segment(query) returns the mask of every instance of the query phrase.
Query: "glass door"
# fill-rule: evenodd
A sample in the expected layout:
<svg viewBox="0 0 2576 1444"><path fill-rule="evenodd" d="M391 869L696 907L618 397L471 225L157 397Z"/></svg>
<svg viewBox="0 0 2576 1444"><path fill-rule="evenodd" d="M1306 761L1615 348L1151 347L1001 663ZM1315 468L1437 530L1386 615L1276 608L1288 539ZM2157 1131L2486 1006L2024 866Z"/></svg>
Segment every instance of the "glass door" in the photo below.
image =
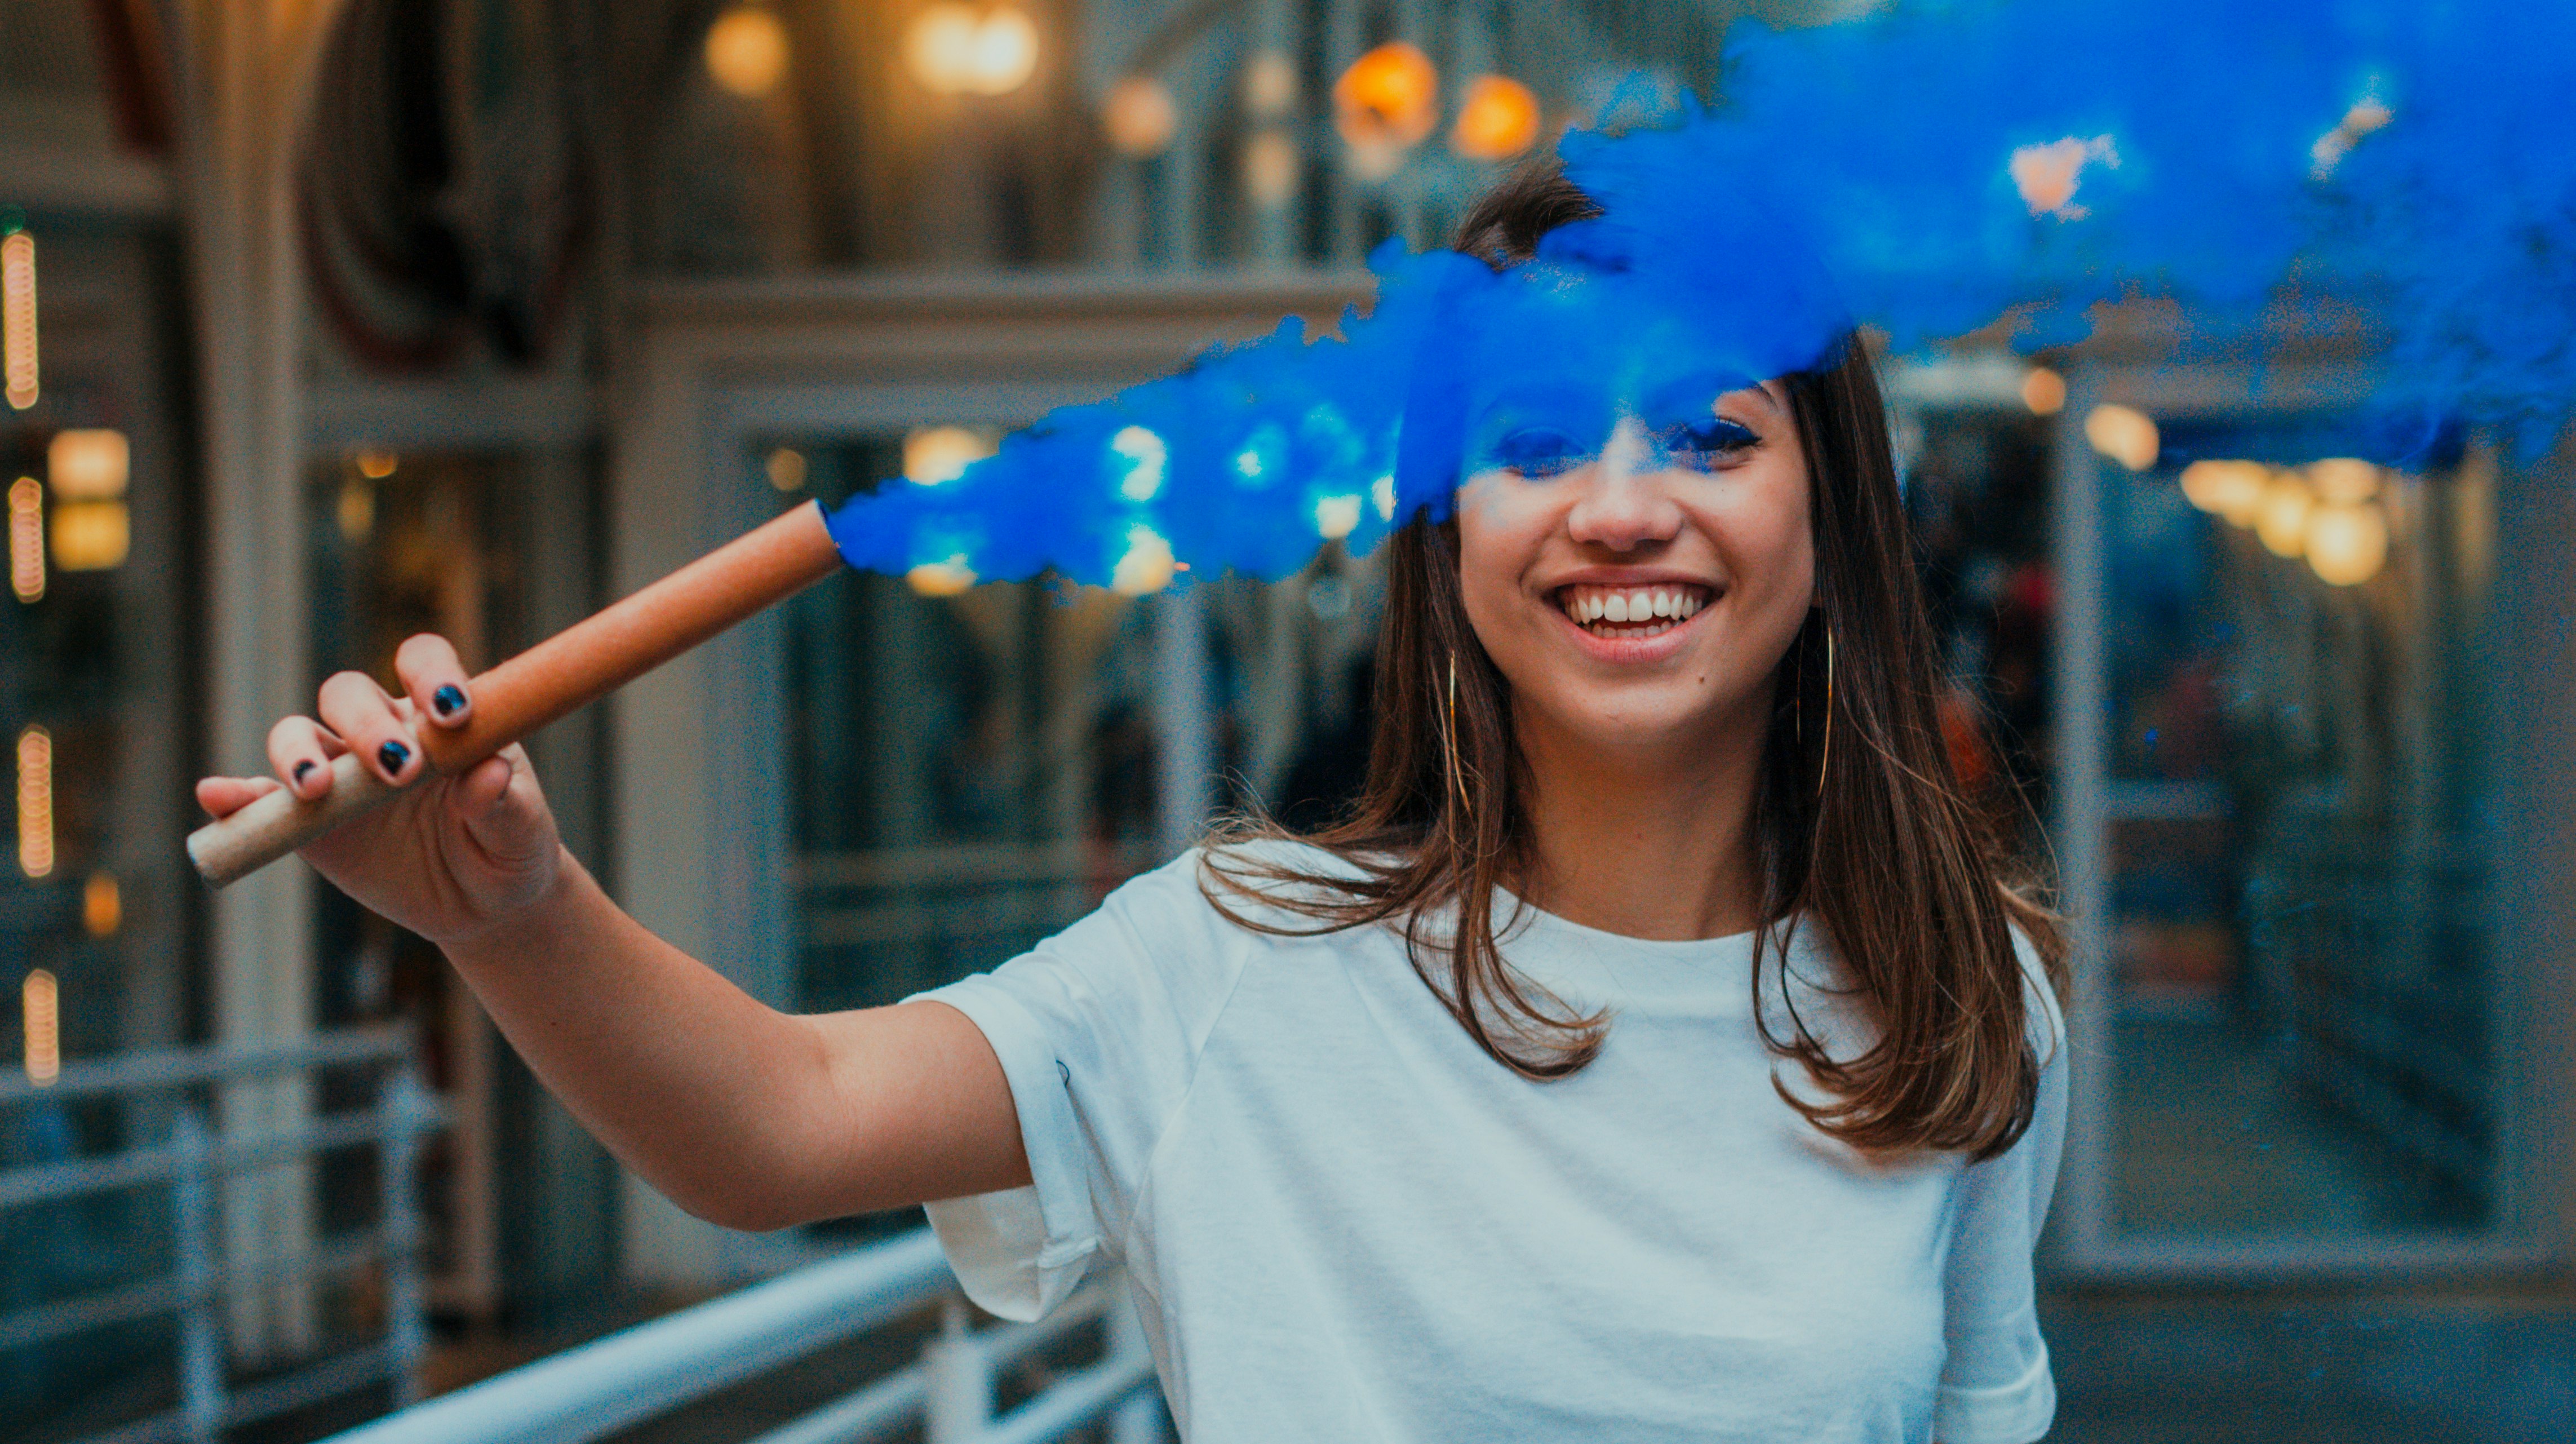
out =
<svg viewBox="0 0 2576 1444"><path fill-rule="evenodd" d="M2492 472L2452 428L2382 425L2344 414L2153 415L2149 405L2071 407L2060 457L2057 544L2068 587L2059 632L2067 728L2052 822L2082 943L2077 1129L2059 1235L2068 1264L2122 1274L2409 1266L2494 1250L2502 1128L2491 890L2488 617L2495 543Z"/></svg>

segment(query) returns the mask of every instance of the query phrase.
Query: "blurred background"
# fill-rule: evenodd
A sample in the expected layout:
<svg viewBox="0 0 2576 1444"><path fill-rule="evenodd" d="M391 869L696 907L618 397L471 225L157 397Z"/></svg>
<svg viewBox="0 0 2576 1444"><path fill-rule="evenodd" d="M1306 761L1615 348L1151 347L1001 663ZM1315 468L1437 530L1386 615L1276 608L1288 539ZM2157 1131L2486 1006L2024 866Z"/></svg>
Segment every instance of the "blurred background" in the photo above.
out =
<svg viewBox="0 0 2576 1444"><path fill-rule="evenodd" d="M0 449L12 597L0 600L0 715L15 797L0 893L0 1441L312 1439L535 1360L538 1384L412 1438L988 1439L1162 1434L1114 1289L1051 1332L984 1327L917 1246L917 1212L748 1236L691 1220L625 1174L534 1084L435 952L288 865L210 895L182 858L196 775L257 769L265 730L340 667L389 675L394 644L427 628L486 666L790 505L959 469L1017 423L1171 369L1205 345L1366 300L1371 246L1436 244L1477 192L1568 125L1650 125L1686 95L1721 96L1727 26L1828 24L1873 7L1830 0L6 0L0 6ZM2170 308L2108 310L2084 343L2023 358L1990 333L1883 362L1949 679L1949 744L1972 781L2024 786L2078 938L2074 1129L2042 1263L2065 1440L2542 1440L2576 1419L2576 1024L2576 696L2576 454L2520 452L2465 424L2386 437L2356 412L2384 342L2363 295L2286 304L2258 352L2212 359ZM1048 581L971 588L844 574L531 744L571 845L643 921L781 1007L877 1005L1009 958L1246 802L1319 822L1359 781L1381 581L1373 562L1328 545L1300 575L1128 596ZM678 1364L562 1352L656 1318Z"/></svg>

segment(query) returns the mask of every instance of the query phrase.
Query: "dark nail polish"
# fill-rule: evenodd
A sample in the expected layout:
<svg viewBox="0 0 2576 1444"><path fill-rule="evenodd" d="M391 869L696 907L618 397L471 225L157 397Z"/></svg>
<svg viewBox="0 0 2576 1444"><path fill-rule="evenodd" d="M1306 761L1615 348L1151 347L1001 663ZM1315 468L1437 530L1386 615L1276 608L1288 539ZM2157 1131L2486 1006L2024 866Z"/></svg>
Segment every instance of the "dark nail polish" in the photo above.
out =
<svg viewBox="0 0 2576 1444"><path fill-rule="evenodd" d="M313 760L307 759L298 762L292 769L292 779L299 783L313 770L316 764Z"/></svg>
<svg viewBox="0 0 2576 1444"><path fill-rule="evenodd" d="M410 758L410 751L402 742L388 740L380 746L378 756L384 771L391 776L398 776Z"/></svg>
<svg viewBox="0 0 2576 1444"><path fill-rule="evenodd" d="M467 699L461 688L452 683L442 685L433 693L432 702L437 713L442 717L452 716L464 707Z"/></svg>

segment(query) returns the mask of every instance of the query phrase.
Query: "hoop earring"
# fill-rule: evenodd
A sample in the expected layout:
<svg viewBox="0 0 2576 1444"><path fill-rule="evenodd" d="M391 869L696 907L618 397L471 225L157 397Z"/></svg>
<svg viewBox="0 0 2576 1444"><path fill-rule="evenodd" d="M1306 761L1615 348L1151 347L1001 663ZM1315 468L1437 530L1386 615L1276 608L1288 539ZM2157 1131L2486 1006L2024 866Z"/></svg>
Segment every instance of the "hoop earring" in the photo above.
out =
<svg viewBox="0 0 2576 1444"><path fill-rule="evenodd" d="M1827 692L1825 702L1825 720L1816 798L1821 802L1830 766L1830 754L1833 731L1835 688L1835 635L1829 625L1827 637Z"/></svg>
<svg viewBox="0 0 2576 1444"><path fill-rule="evenodd" d="M1459 766L1456 723L1457 677L1455 653L1453 648L1447 655L1447 691L1443 730L1444 756L1453 798L1462 815L1467 807L1462 773Z"/></svg>

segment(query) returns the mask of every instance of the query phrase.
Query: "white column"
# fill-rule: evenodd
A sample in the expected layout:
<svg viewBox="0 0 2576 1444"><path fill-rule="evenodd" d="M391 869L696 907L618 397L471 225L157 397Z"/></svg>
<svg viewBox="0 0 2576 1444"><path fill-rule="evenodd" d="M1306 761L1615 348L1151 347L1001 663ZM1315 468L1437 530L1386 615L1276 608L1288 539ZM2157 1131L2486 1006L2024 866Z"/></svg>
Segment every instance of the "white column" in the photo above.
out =
<svg viewBox="0 0 2576 1444"><path fill-rule="evenodd" d="M245 5L223 0L192 0L180 12L180 184L202 390L209 762L231 772L265 771L264 739L276 717L311 706L301 468L301 274L295 240L293 166L314 57L338 0ZM212 1019L217 1043L235 1044L307 1033L312 1022L310 875L292 862L232 885L212 906ZM279 1170L242 1179L225 1190L225 1247L235 1259L301 1251L312 1232L303 1171ZM232 1299L235 1348L251 1358L300 1347L312 1332L310 1294L300 1288ZM291 1127L309 1108L300 1084L231 1089L220 1114L225 1132Z"/></svg>

